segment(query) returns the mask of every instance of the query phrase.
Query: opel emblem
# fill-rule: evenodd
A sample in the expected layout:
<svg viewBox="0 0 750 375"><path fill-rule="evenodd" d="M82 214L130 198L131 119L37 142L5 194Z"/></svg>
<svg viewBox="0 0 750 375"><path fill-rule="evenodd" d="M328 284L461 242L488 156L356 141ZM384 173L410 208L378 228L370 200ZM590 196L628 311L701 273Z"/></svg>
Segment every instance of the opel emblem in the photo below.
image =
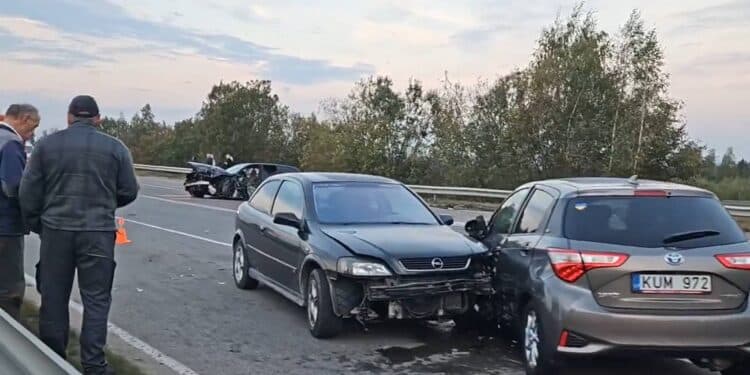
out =
<svg viewBox="0 0 750 375"><path fill-rule="evenodd" d="M669 265L676 266L680 265L684 263L684 258L681 254L674 252L670 252L672 253L667 253L664 257L665 262Z"/></svg>
<svg viewBox="0 0 750 375"><path fill-rule="evenodd" d="M432 258L431 264L434 269L442 269L444 265L444 263L442 259L438 258L434 258L433 260Z"/></svg>

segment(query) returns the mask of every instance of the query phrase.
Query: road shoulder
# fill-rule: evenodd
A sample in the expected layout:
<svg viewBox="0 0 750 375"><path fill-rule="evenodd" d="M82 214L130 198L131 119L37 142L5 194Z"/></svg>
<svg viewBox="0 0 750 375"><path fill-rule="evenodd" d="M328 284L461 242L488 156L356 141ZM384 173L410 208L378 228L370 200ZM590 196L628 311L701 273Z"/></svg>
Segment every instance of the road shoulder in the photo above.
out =
<svg viewBox="0 0 750 375"><path fill-rule="evenodd" d="M127 375L140 375L147 374L152 375L174 375L175 372L138 350L110 331L107 340L107 351L115 354L117 358L108 359L118 372L118 374ZM41 297L33 284L27 281L24 299L24 307L28 310L33 309L36 314L41 303ZM70 319L70 328L75 337L80 337L82 321L82 314L75 309L69 307ZM79 367L79 360L77 350L73 350L75 357L67 359L73 363L75 367ZM77 348L79 343L71 341L68 345L72 348ZM29 319L34 325L38 323L34 316ZM36 326L30 327L33 332L37 331Z"/></svg>

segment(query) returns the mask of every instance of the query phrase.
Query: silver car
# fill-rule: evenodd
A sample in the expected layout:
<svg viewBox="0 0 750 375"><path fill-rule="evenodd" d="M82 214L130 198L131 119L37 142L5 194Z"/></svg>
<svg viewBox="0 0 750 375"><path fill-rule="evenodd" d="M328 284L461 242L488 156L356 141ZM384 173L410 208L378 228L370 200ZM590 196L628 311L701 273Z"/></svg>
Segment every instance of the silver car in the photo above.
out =
<svg viewBox="0 0 750 375"><path fill-rule="evenodd" d="M603 178L580 178L535 182L518 187L486 224L482 216L465 224L467 233L495 251L497 264L495 315L503 325L520 333L527 375L552 374L563 365L565 357L577 355L623 354L671 356L690 359L697 365L732 375L750 373L750 312L748 308L748 291L750 287L750 244L742 231L712 192L689 186L633 179Z"/></svg>

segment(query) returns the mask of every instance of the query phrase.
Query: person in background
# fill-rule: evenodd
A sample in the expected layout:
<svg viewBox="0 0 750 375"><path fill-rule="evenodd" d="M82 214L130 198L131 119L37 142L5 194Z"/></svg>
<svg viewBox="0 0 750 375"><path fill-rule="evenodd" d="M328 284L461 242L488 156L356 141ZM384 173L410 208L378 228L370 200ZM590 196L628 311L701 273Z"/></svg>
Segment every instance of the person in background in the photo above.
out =
<svg viewBox="0 0 750 375"><path fill-rule="evenodd" d="M32 231L40 234L41 241L38 274L38 283L41 293L39 328L41 340L65 359L69 333L68 305L74 277L77 272L79 290L84 307L80 356L85 375L110 374L104 351L106 343L108 318L115 267L114 252L116 235L115 210L136 200L139 189L130 152L122 142L97 130L101 122L98 105L92 96L77 96L70 102L67 119L68 128L45 137L37 143L22 179L19 195L22 210Z"/></svg>
<svg viewBox="0 0 750 375"><path fill-rule="evenodd" d="M27 104L15 104L10 106L0 121L0 278L0 307L18 321L25 291L24 266L24 235L28 233L23 220L18 199L19 187L26 162L25 142L32 138L35 130L41 121L37 108Z"/></svg>
<svg viewBox="0 0 750 375"><path fill-rule="evenodd" d="M225 160L224 163L223 168L226 169L234 165L234 159L232 155L227 153L225 156Z"/></svg>
<svg viewBox="0 0 750 375"><path fill-rule="evenodd" d="M210 154L206 154L206 159L205 164L213 166L217 165L216 164L215 159L213 155L213 154L208 153Z"/></svg>

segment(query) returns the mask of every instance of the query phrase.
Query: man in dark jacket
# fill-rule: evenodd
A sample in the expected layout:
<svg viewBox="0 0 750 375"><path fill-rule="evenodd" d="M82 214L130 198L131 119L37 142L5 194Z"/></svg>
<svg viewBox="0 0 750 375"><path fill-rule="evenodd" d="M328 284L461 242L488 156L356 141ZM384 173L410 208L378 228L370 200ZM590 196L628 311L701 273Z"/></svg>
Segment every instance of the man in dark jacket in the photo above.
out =
<svg viewBox="0 0 750 375"><path fill-rule="evenodd" d="M0 307L18 320L25 289L23 262L24 236L27 232L23 223L18 200L18 191L26 161L26 156L24 143L31 138L40 121L40 117L36 108L27 104L14 104L9 107L4 117L0 122Z"/></svg>
<svg viewBox="0 0 750 375"><path fill-rule="evenodd" d="M136 199L139 188L135 175L130 152L122 142L96 130L101 120L96 102L91 96L78 96L71 101L68 113L68 128L45 137L35 147L22 181L19 195L23 213L32 230L40 234L41 241L38 282L42 297L39 322L40 338L57 353L64 357L67 345L69 325L68 306L75 272L78 271L78 284L84 308L81 342L81 362L86 374L107 374L107 363L103 349L106 344L108 315L110 310L112 286L115 268L114 253L116 233L115 210L130 203Z"/></svg>

